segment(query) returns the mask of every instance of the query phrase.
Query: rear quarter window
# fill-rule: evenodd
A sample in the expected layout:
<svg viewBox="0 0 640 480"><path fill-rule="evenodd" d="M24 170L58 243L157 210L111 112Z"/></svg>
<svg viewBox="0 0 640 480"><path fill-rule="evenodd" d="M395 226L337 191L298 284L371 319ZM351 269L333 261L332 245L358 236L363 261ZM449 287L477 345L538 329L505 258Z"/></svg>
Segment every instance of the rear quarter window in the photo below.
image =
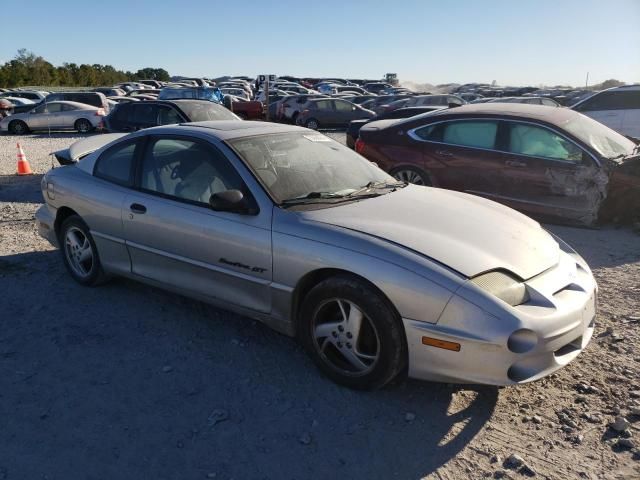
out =
<svg viewBox="0 0 640 480"><path fill-rule="evenodd" d="M123 186L129 187L133 187L133 170L135 153L138 143L135 141L119 143L101 154L96 163L93 174L97 177Z"/></svg>

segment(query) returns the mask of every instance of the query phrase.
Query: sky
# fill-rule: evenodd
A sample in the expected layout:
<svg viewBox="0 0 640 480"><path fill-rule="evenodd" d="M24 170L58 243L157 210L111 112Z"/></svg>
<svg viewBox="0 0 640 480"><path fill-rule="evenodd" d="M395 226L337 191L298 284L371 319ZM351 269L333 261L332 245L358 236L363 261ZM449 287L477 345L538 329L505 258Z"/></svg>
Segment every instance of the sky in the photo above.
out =
<svg viewBox="0 0 640 480"><path fill-rule="evenodd" d="M20 3L10 22L3 22L0 64L13 58L19 48L26 48L58 66L64 62L110 64L119 69L135 71L145 67L164 68L172 75L217 77L224 75L250 75L265 74L376 79L391 71L402 81L437 84L496 81L500 85L584 85L588 71L590 85L612 78L631 83L640 81L640 0L458 0L450 2L439 0L284 0L272 1L164 0L110 0L106 2L66 0L32 0Z"/></svg>

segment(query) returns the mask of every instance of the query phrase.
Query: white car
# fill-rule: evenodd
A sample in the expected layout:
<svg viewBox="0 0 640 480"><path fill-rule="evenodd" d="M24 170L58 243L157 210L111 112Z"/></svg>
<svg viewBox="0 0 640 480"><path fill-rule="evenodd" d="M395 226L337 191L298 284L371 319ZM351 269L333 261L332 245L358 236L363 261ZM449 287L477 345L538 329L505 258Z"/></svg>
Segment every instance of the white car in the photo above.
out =
<svg viewBox="0 0 640 480"><path fill-rule="evenodd" d="M626 86L616 87L599 92L575 104L571 108L592 118L617 131L622 134L637 138L640 138L640 84L635 84Z"/></svg>

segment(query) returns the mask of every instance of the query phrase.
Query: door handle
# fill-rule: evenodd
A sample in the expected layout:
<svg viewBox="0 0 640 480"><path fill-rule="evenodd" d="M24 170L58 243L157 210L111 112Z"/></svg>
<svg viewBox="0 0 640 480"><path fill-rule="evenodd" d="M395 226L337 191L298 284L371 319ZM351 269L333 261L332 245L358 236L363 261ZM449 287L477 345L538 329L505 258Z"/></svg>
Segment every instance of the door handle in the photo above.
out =
<svg viewBox="0 0 640 480"><path fill-rule="evenodd" d="M453 154L451 152L443 150L439 150L435 152L437 155L449 157L453 156Z"/></svg>
<svg viewBox="0 0 640 480"><path fill-rule="evenodd" d="M515 167L525 167L528 165L524 162L512 160L508 160L504 162L506 166Z"/></svg>
<svg viewBox="0 0 640 480"><path fill-rule="evenodd" d="M142 205L137 203L134 203L130 205L130 209L133 213L142 214L146 213L146 207Z"/></svg>

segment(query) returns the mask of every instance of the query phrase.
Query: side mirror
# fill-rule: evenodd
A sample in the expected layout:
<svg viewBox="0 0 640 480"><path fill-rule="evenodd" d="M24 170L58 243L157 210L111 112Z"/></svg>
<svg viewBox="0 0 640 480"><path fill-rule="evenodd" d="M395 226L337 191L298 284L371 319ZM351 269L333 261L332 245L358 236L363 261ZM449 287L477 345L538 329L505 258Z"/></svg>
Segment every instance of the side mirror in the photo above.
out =
<svg viewBox="0 0 640 480"><path fill-rule="evenodd" d="M216 211L223 211L235 213L241 213L252 214L256 212L249 208L243 194L240 190L233 189L231 190L226 190L212 195L209 200L209 204L212 209Z"/></svg>

